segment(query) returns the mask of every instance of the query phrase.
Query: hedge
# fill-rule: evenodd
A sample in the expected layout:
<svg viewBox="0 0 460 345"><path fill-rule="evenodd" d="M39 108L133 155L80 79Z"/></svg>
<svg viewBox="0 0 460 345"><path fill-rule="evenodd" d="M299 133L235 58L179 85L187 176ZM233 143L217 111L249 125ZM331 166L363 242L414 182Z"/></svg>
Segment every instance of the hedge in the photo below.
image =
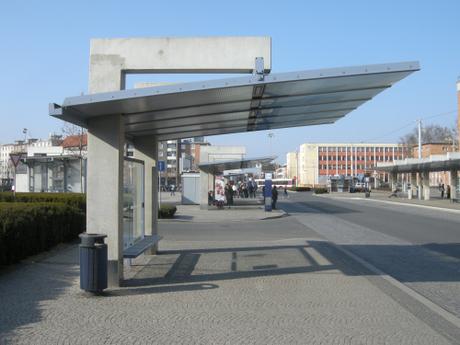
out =
<svg viewBox="0 0 460 345"><path fill-rule="evenodd" d="M16 193L16 197L12 192L0 192L0 202L54 202L63 203L67 205L75 207L79 209L84 212L86 212L86 195L81 193Z"/></svg>
<svg viewBox="0 0 460 345"><path fill-rule="evenodd" d="M43 202L37 203L27 202L0 202L0 265L5 265L17 262L22 259L28 256L37 254L48 249L57 244L75 239L79 233L83 232L85 227L85 214L80 209L68 204L52 202Z"/></svg>
<svg viewBox="0 0 460 345"><path fill-rule="evenodd" d="M176 206L172 205L165 204L161 205L158 211L158 217L161 218L173 218L175 213L177 210Z"/></svg>
<svg viewBox="0 0 460 345"><path fill-rule="evenodd" d="M314 191L315 194L323 194L328 193L328 189L323 187L317 187L319 188L315 188Z"/></svg>
<svg viewBox="0 0 460 345"><path fill-rule="evenodd" d="M298 186L296 187L292 187L291 190L294 191L302 192L303 191L311 191L311 187L304 187Z"/></svg>

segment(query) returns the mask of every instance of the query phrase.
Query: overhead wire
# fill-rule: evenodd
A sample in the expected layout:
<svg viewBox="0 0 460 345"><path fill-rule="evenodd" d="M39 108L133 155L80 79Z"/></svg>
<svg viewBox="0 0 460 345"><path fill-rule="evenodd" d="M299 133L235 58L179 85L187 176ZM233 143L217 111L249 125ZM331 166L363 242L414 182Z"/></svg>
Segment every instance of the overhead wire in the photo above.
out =
<svg viewBox="0 0 460 345"><path fill-rule="evenodd" d="M404 125L403 126L379 136L368 140L365 142L372 142L388 136L395 133L399 132L399 131L408 127L412 125L418 120L425 120L441 116L449 115L453 113L457 112L457 110L453 110L449 111L436 114L413 120L410 122Z"/></svg>

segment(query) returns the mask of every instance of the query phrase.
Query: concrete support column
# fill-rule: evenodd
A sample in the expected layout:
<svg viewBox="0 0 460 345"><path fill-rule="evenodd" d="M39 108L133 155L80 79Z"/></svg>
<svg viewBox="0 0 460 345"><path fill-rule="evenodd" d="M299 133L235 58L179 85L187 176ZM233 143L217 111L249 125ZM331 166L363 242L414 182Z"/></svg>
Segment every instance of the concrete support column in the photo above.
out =
<svg viewBox="0 0 460 345"><path fill-rule="evenodd" d="M158 143L156 139L151 137L141 137L139 138L135 138L133 142L134 146L134 158L144 161L144 221L145 235L158 235L158 168L157 170ZM157 245L148 250L148 254L155 254L157 249Z"/></svg>
<svg viewBox="0 0 460 345"><path fill-rule="evenodd" d="M422 182L422 173L419 172L417 175L417 182L418 200L422 200L423 191Z"/></svg>
<svg viewBox="0 0 460 345"><path fill-rule="evenodd" d="M208 192L212 190L214 190L215 176L213 175L200 170L200 209L208 209Z"/></svg>
<svg viewBox="0 0 460 345"><path fill-rule="evenodd" d="M396 190L397 182L397 173L395 172L391 172L389 175L390 180L390 184L391 190L392 191Z"/></svg>
<svg viewBox="0 0 460 345"><path fill-rule="evenodd" d="M411 187L408 192L408 197L410 200L414 196L416 192L417 180L417 174L415 173L411 173L410 176L410 181Z"/></svg>
<svg viewBox="0 0 460 345"><path fill-rule="evenodd" d="M450 196L451 200L454 199L455 199L459 196L457 196L458 176L458 171L455 169L450 171Z"/></svg>
<svg viewBox="0 0 460 345"><path fill-rule="evenodd" d="M124 133L124 123L121 115L100 116L88 121L87 191L87 233L102 233L107 235L106 242L108 246L108 268L109 286L118 287L123 279L123 221L122 217L123 211L123 179Z"/></svg>
<svg viewBox="0 0 460 345"><path fill-rule="evenodd" d="M422 174L423 186L423 194L424 200L430 200L430 186L429 173L428 171L424 171Z"/></svg>

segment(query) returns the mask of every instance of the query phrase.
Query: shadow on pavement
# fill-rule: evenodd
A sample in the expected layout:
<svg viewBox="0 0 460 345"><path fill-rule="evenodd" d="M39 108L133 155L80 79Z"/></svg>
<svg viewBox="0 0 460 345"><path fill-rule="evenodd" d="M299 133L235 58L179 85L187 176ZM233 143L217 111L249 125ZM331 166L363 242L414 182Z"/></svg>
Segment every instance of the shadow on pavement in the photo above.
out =
<svg viewBox="0 0 460 345"><path fill-rule="evenodd" d="M218 281L223 280L305 273L320 273L337 271L349 276L371 275L375 274L342 252L338 248L326 241L309 241L304 245L287 245L256 247L209 248L163 251L153 258L131 279L125 282L126 286L134 287L138 286ZM402 282L460 282L460 274L458 270L458 260L449 255L458 255L460 248L460 244L429 244L427 245L343 245L342 247L354 253Z"/></svg>
<svg viewBox="0 0 460 345"><path fill-rule="evenodd" d="M207 282L223 280L305 273L318 273L337 270L347 275L368 275L372 274L362 266L346 256L336 248L327 242L321 241L310 241L304 245L288 245L257 247L206 248L200 249L163 251L153 258L131 279L125 281L125 285L131 287L151 285L174 284L197 282Z"/></svg>
<svg viewBox="0 0 460 345"><path fill-rule="evenodd" d="M104 296L111 297L120 297L136 295L152 294L163 293L170 293L190 291L194 291L215 289L219 287L218 285L214 284L207 284L195 284L173 285L169 286L169 285L156 286L136 288L109 290L103 294Z"/></svg>
<svg viewBox="0 0 460 345"><path fill-rule="evenodd" d="M444 244L434 243L419 245L343 245L343 247L359 256L403 283L412 282L460 282L459 260L460 258L460 243L448 243Z"/></svg>

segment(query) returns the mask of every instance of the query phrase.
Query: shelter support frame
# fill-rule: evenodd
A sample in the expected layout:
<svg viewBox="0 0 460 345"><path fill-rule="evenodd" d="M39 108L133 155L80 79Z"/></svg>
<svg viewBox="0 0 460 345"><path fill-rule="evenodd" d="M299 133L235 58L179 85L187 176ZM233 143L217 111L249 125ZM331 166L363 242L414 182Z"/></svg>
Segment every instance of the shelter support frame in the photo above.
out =
<svg viewBox="0 0 460 345"><path fill-rule="evenodd" d="M157 38L123 39L95 39L91 41L89 87L89 94L124 90L126 82L126 75L130 73L261 73L269 73L271 68L271 37L204 37L202 38ZM109 260L108 271L109 287L119 287L123 281L123 168L126 137L125 120L121 114L116 116L101 116L87 120L85 124L88 129L88 157L87 232L107 233L108 255ZM158 174L156 166L158 150L158 137L151 135L132 138L134 149L134 158L144 161L144 223L145 235L158 235ZM158 248L156 243L147 253L154 254ZM256 70L254 66L257 57L257 66Z"/></svg>

